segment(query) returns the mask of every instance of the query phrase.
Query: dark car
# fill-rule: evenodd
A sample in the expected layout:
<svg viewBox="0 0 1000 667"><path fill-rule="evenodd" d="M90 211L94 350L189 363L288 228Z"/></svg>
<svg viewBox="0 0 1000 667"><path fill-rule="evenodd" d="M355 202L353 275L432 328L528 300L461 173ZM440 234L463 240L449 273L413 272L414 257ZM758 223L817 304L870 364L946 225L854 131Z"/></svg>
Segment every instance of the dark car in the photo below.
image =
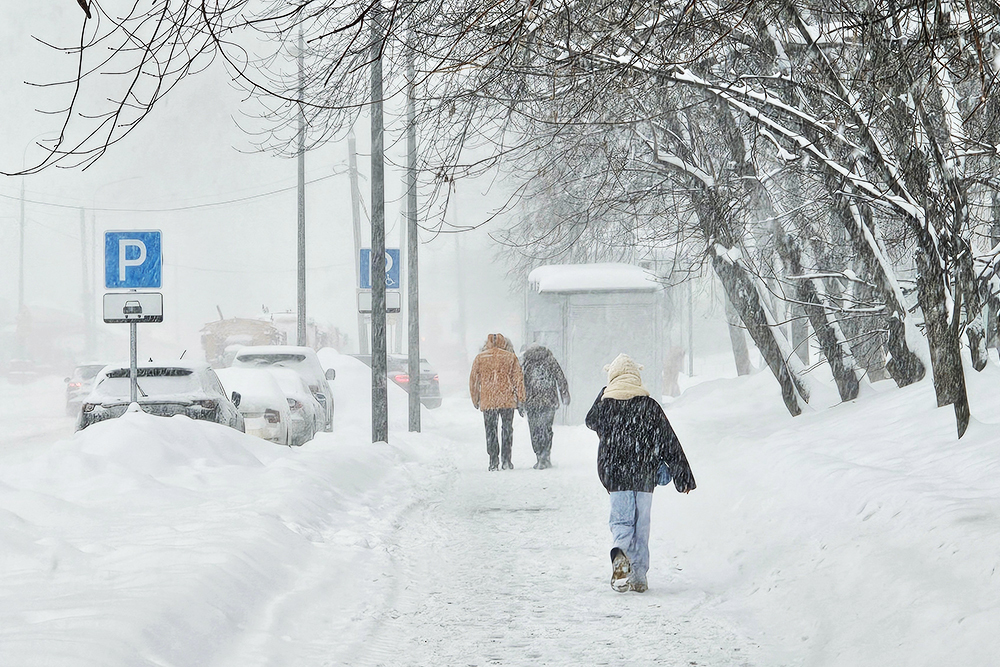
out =
<svg viewBox="0 0 1000 667"><path fill-rule="evenodd" d="M420 378L419 383L420 401L423 406L433 409L441 406L442 402L438 375L431 367L425 358L420 358ZM387 358L387 377L395 384L409 393L411 385L408 370L409 361L407 355L399 355L389 354ZM371 367L371 355L353 355L367 365Z"/></svg>
<svg viewBox="0 0 1000 667"><path fill-rule="evenodd" d="M211 421L244 431L244 420L237 408L240 398L237 392L228 397L216 373L205 363L181 363L171 365L140 365L137 369L138 403L145 413L161 416L185 415L193 419ZM120 417L130 405L130 371L128 367L108 366L99 373L95 380L94 387L81 406L78 430L100 421Z"/></svg>
<svg viewBox="0 0 1000 667"><path fill-rule="evenodd" d="M90 363L77 366L69 377L65 378L66 386L66 416L78 416L83 399L91 392L96 377L106 364L100 363Z"/></svg>

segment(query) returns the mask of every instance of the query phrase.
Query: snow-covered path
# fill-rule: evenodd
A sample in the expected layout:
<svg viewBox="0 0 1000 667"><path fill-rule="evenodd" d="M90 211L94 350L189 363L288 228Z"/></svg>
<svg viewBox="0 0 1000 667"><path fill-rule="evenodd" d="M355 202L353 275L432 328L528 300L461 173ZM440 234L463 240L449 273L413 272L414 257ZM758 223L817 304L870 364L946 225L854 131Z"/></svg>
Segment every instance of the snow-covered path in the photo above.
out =
<svg viewBox="0 0 1000 667"><path fill-rule="evenodd" d="M753 665L754 645L716 614L699 611L704 595L686 587L669 535L653 531L651 589L644 595L611 591L606 529L607 495L595 477L596 438L586 429L557 427L554 448L556 467L542 472L529 468L534 459L523 420L516 418L515 471L487 472L481 420L473 409L452 403L428 418L439 448L421 464L410 503L374 520L367 539L375 548L345 571L333 572L329 564L344 558L320 548L299 595L284 599L257 630L261 637L285 637L281 642L264 640L232 655L225 665L616 665L624 663L670 665ZM671 503L685 499L671 489L657 494L653 512L668 515ZM657 527L669 526L668 516L661 516ZM345 616L345 602L357 608Z"/></svg>
<svg viewBox="0 0 1000 667"><path fill-rule="evenodd" d="M396 664L401 651L412 664L487 665L614 665L632 661L636 664L744 664L748 642L716 619L697 613L701 597L677 582L676 560L669 557L668 535L654 534L652 588L647 594L617 594L609 588L610 564L607 555L607 495L595 477L596 438L578 429L558 429L553 451L557 467L540 472L529 468L533 460L524 423L518 420L515 471L488 472L478 415L473 412L468 420L450 425L455 468L441 477L430 495L437 500L422 504L400 530L398 546L406 560L408 581L402 599L379 630L377 649L361 654L359 664ZM664 515L679 496L660 493L654 511ZM669 525L662 515L657 527Z"/></svg>

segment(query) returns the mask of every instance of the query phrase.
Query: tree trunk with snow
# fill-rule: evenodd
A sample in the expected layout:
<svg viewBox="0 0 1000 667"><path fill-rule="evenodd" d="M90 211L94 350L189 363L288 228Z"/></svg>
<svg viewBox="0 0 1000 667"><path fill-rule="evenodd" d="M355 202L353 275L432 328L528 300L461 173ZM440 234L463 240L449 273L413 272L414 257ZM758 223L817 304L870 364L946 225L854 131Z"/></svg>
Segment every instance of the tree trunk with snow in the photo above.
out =
<svg viewBox="0 0 1000 667"><path fill-rule="evenodd" d="M943 269L939 256L929 254L926 247L930 240L924 237L916 254L918 298L924 317L931 358L933 378L938 407L954 404L959 438L963 435L969 424L970 413L961 358L960 345L949 318Z"/></svg>
<svg viewBox="0 0 1000 667"><path fill-rule="evenodd" d="M727 294L723 293L723 297L725 302L726 318L738 376L750 375L753 370L743 326L741 324L740 319Z"/></svg>
<svg viewBox="0 0 1000 667"><path fill-rule="evenodd" d="M712 188L706 188L692 196L702 232L711 246L709 252L712 265L723 286L730 301L781 387L782 399L791 416L799 416L809 397L804 384L790 365L792 355L787 340L778 340L784 338L763 302L755 280L743 266L739 251L731 243L732 234L727 223L726 211L719 200L720 194Z"/></svg>
<svg viewBox="0 0 1000 667"><path fill-rule="evenodd" d="M906 310L900 287L885 253L878 229L874 224L868 209L851 200L844 190L849 187L846 180L826 172L824 182L832 197L834 215L846 230L853 249L886 307L885 323L888 331L888 346L892 359L886 363L886 369L900 388L921 380L926 372L925 366L910 348L905 335Z"/></svg>
<svg viewBox="0 0 1000 667"><path fill-rule="evenodd" d="M824 355L830 366L842 400L849 401L857 397L860 385L856 365L849 345L832 314L831 309L822 302L816 279L804 276L802 262L801 249L796 240L781 229L780 224L775 224L777 247L782 259L795 282L799 304L807 315L819 342Z"/></svg>

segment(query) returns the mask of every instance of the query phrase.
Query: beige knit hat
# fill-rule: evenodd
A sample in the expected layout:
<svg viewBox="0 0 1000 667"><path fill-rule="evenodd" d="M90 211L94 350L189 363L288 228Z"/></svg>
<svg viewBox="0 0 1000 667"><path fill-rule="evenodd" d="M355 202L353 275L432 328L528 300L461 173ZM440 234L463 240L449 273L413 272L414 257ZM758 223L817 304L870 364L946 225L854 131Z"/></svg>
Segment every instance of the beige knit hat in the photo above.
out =
<svg viewBox="0 0 1000 667"><path fill-rule="evenodd" d="M608 374L609 383L622 374L629 373L639 376L640 371L644 368L641 364L637 364L632 358L622 352L609 364L604 366L603 370Z"/></svg>

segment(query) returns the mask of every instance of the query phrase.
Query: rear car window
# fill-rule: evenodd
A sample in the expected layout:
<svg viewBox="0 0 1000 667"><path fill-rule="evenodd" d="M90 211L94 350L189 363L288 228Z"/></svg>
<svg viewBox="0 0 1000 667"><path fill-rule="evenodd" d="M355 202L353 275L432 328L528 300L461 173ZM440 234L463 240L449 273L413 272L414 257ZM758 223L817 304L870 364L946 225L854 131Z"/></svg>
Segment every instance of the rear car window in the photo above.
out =
<svg viewBox="0 0 1000 667"><path fill-rule="evenodd" d="M199 379L190 369L172 368L138 368L137 373L137 382L140 389L139 395L151 397L163 395L186 395L201 394L203 390ZM129 368L110 370L94 390L96 396L103 400L112 399L128 399L130 395L130 383Z"/></svg>
<svg viewBox="0 0 1000 667"><path fill-rule="evenodd" d="M261 353L259 354L249 353L244 355L238 355L237 358L240 362L264 364L291 363L299 363L305 361L306 357L302 354L286 353Z"/></svg>

